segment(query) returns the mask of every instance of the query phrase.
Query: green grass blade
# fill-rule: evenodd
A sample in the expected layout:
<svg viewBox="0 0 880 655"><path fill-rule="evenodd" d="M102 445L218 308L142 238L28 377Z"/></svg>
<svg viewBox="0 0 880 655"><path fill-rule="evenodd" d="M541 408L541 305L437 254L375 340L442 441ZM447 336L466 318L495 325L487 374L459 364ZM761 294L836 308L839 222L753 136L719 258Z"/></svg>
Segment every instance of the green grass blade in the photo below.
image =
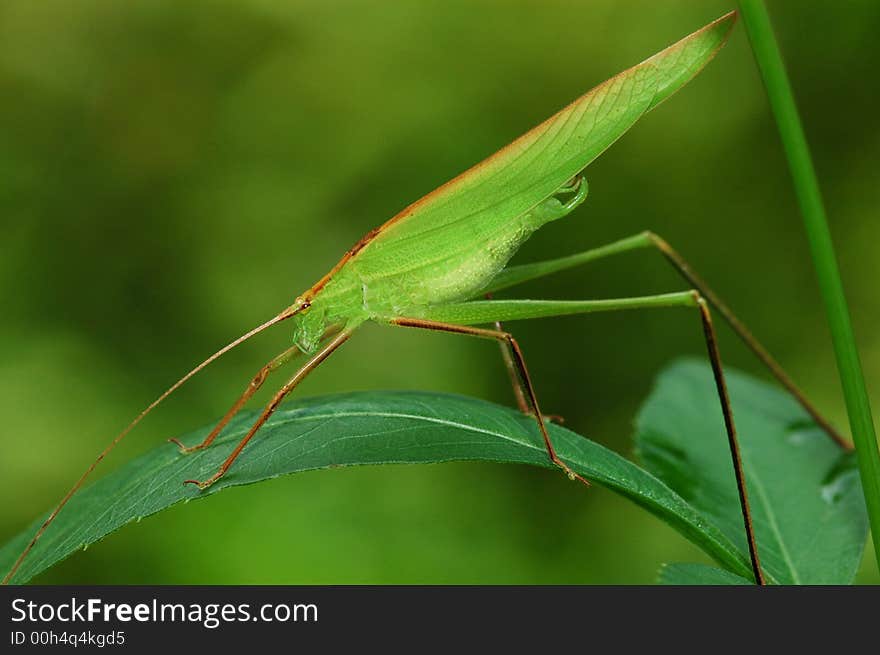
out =
<svg viewBox="0 0 880 655"><path fill-rule="evenodd" d="M825 306L853 438L858 458L858 464L871 527L876 558L880 564L880 458L871 411L850 317L817 178L781 53L775 38L766 8L762 0L741 0L739 4L755 57L763 79L791 172L793 184L802 215L823 301Z"/></svg>
<svg viewBox="0 0 880 655"><path fill-rule="evenodd" d="M254 414L239 415L213 447L189 456L179 455L175 447L165 443L76 494L26 559L12 582L22 584L57 562L127 524L183 501L202 498L233 486L248 484L290 473L339 466L396 463L433 463L472 460L551 466L533 419L511 409L459 396L408 392L371 392L315 398L288 405L273 416L226 477L204 493L182 485L184 478L203 478L214 471L250 424ZM664 520L726 568L745 576L750 575L748 557L707 518L654 476L611 451L555 424L548 429L559 453L574 470L628 498ZM0 549L0 570L7 571L44 517ZM184 438L185 443L195 443L207 433L208 428ZM590 494L581 484L571 483L570 494Z"/></svg>

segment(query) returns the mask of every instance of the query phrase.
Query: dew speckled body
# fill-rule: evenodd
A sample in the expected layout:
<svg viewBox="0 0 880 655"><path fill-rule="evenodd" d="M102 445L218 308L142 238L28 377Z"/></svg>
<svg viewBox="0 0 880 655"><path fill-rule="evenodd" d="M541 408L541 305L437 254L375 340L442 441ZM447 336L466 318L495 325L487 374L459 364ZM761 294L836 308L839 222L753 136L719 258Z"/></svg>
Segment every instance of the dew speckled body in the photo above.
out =
<svg viewBox="0 0 880 655"><path fill-rule="evenodd" d="M531 210L507 220L485 223L465 223L457 227L457 232L468 231L468 238L450 242L448 237L449 227L391 241L398 266L390 268L381 261L389 254L387 245L376 256L369 243L346 259L311 301L311 306L296 317L294 342L306 352L314 352L329 327L399 316L418 317L422 308L443 303L466 300L475 296L500 272L523 243L541 226L566 215L587 196L586 180L578 180L573 199L566 203L552 195Z"/></svg>
<svg viewBox="0 0 880 655"><path fill-rule="evenodd" d="M507 146L413 204L362 239L326 276L300 297L294 341L306 352L314 352L328 329L399 316L417 317L420 308L472 298L491 282L526 239L543 224L568 213L556 195L588 165L644 115L688 82L723 44L732 24L731 17L725 17L601 84Z"/></svg>

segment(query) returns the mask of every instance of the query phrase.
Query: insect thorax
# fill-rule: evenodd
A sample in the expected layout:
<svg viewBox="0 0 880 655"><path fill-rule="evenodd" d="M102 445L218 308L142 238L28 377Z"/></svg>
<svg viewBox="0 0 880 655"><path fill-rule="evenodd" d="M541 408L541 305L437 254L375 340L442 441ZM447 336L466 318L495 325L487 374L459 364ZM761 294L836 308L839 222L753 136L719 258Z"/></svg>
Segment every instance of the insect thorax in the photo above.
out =
<svg viewBox="0 0 880 655"><path fill-rule="evenodd" d="M316 351L328 332L365 318L362 306L360 288L345 269L342 269L322 288L317 291L310 302L310 306L293 318L294 326L293 342L304 352L310 354Z"/></svg>
<svg viewBox="0 0 880 655"><path fill-rule="evenodd" d="M398 317L418 317L424 307L445 303L465 301L479 295L505 266L526 239L542 225L565 215L572 209L571 203L563 203L556 197L550 197L529 211L517 217L483 226L481 231L474 231L470 239L448 244L442 232L419 235L417 246L419 255L414 255L409 248L416 240L381 243L381 237L346 262L315 295L309 308L296 316L294 341L304 352L314 353L329 329L368 319L386 320Z"/></svg>

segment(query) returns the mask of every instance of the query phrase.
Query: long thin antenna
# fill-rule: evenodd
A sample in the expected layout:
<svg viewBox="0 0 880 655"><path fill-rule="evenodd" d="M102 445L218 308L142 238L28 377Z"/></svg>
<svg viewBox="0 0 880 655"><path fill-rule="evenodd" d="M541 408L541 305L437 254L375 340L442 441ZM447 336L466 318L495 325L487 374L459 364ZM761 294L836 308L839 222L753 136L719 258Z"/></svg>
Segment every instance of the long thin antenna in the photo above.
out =
<svg viewBox="0 0 880 655"><path fill-rule="evenodd" d="M62 499L39 529L13 565L0 584L5 585L9 583L20 566L34 546L70 499L81 487L89 476L99 464L124 438L137 425L156 407L193 377L210 364L237 346L270 327L275 325L293 316L309 306L308 301L299 301L271 319L246 333L219 350L202 362L176 382L148 406L121 432L110 443L100 454Z"/></svg>

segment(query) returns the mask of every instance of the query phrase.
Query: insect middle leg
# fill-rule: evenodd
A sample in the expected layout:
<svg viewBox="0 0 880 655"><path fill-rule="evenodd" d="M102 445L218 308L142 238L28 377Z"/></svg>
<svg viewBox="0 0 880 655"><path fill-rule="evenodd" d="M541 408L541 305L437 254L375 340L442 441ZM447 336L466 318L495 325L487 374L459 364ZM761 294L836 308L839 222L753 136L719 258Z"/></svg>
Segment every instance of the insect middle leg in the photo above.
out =
<svg viewBox="0 0 880 655"><path fill-rule="evenodd" d="M520 379L523 399L527 404L523 411L536 419L540 431L550 460L564 471L569 478L590 486L587 480L575 472L559 458L553 445L546 427L545 419L540 410L537 398L520 348L514 337L508 332L496 329L488 329L427 320L399 317L389 321L392 325L438 331L496 340L504 346Z"/></svg>
<svg viewBox="0 0 880 655"><path fill-rule="evenodd" d="M731 405L724 376L715 332L707 302L697 290L641 297L579 301L539 300L503 300L473 301L429 307L421 319L393 319L392 324L422 327L487 337L500 338L496 331L462 326L501 321L650 308L675 307L697 308L699 312L705 342L711 364L731 456L755 580L759 584L765 583L758 559L757 548L746 491L745 479ZM546 439L546 429L539 415L539 424Z"/></svg>
<svg viewBox="0 0 880 655"><path fill-rule="evenodd" d="M499 340L499 349L510 380L515 399L518 407L521 412L529 416L533 415L532 409L527 399L527 392L516 364L509 348L505 342ZM564 417L554 414L544 414L543 419L559 424L564 424ZM496 332L506 332L503 327L501 321L495 321L494 324ZM492 294L488 293L484 295L488 300L492 300Z"/></svg>

